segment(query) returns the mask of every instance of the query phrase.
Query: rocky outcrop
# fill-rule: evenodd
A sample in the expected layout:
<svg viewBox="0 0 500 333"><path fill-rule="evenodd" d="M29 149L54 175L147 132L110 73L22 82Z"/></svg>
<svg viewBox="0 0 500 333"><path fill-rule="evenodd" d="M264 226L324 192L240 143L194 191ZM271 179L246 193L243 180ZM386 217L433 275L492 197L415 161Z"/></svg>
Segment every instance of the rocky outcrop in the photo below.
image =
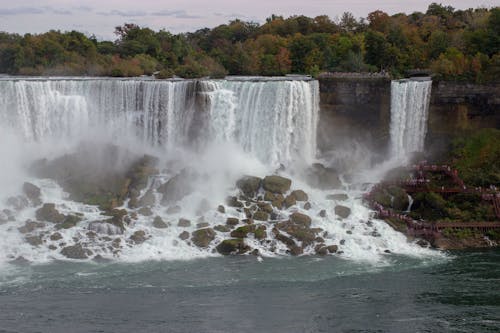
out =
<svg viewBox="0 0 500 333"><path fill-rule="evenodd" d="M224 255L237 254L244 254L250 251L252 249L247 245L246 245L243 239L239 239L238 238L234 239L228 239L224 240L219 244L217 245L216 249L219 253Z"/></svg>
<svg viewBox="0 0 500 333"><path fill-rule="evenodd" d="M208 247L211 242L215 239L216 234L214 230L210 228L206 228L204 229L200 229L193 232L191 240L196 246L204 248Z"/></svg>

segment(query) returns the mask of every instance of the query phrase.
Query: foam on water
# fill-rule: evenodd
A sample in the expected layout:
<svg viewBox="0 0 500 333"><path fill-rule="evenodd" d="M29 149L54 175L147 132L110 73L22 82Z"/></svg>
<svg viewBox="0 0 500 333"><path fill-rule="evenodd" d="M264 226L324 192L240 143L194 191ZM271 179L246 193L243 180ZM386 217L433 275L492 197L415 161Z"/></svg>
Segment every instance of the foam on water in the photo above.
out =
<svg viewBox="0 0 500 333"><path fill-rule="evenodd" d="M50 224L40 230L45 242L38 246L29 245L18 230L27 219L34 219L36 207L29 207L15 212L15 220L0 225L0 263L21 257L38 264L55 259L68 260L58 251L50 250L49 246L71 245L80 242L104 258L134 262L153 259L189 259L216 255L213 247L226 237L218 233L208 249L200 249L178 238L181 232L196 230L195 224L202 220L212 226L224 224L228 215L245 219L244 213L228 206L224 215L215 209L230 194L236 194L235 181L244 174L263 176L274 173L280 164L288 166L284 175L293 178L292 189L304 189L309 195L312 208L306 211L301 203L280 213L287 214L297 210L313 217L312 226L327 230L326 245L338 244L344 258L380 263L389 261L386 251L413 256L435 256L435 252L418 247L383 222L372 218L372 212L362 204L363 188L347 183L338 192L347 193L349 198L344 203L325 199L327 192L311 188L299 177L297 171L315 161L319 95L318 82L302 80L250 80L158 81L89 79L85 80L0 80L0 124L13 130L9 133L1 131L0 151L9 163L2 165L0 175L12 183L0 191L4 197L19 194L23 181L30 181L41 188L43 202L53 202L61 213L80 213L84 218L76 227L58 230L63 239L52 242L49 237ZM40 157L52 158L73 150L81 140L92 141L95 146L110 142L141 153L146 152L160 158L160 171L148 184L153 190L184 168L188 168L197 174L195 190L177 203L181 208L180 212L168 215L165 207L158 204L152 207L153 217L140 216L131 222L122 235L109 235L110 241L94 241L87 228L91 222L104 220L98 208L69 200L68 196L53 180L29 178L24 171L29 162ZM286 253L286 246L278 242L272 246L265 246L250 236L247 241L264 256L280 256ZM119 238L123 245L134 232L142 229L151 237L142 244L124 247L117 253L112 246L112 241ZM347 219L341 219L333 213L336 203L348 206L353 212ZM153 228L152 221L156 214L172 224L166 229ZM378 181L379 174L361 173L357 183ZM192 227L179 228L175 222L181 217L192 220ZM321 210L329 212L324 218L318 215ZM312 254L314 249L308 248L305 254Z"/></svg>

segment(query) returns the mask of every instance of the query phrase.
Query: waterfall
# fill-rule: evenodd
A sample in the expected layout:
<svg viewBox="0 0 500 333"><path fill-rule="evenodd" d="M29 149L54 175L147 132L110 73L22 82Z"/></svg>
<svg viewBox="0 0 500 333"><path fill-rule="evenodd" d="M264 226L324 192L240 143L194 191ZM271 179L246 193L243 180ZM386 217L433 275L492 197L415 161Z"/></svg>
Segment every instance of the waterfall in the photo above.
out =
<svg viewBox="0 0 500 333"><path fill-rule="evenodd" d="M16 129L28 140L41 141L47 138L65 139L72 138L84 139L91 135L90 129L97 128L116 136L131 135L142 141L154 145L176 147L193 141L202 142L219 140L237 143L244 150L269 165L288 164L295 160L311 161L315 156L319 90L317 81L293 80L184 80L174 81L102 79L4 79L0 80L0 123Z"/></svg>
<svg viewBox="0 0 500 333"><path fill-rule="evenodd" d="M411 80L396 80L391 82L391 124L390 122L391 157L399 159L403 159L413 152L418 152L423 150L427 127L428 110L430 100L432 80Z"/></svg>

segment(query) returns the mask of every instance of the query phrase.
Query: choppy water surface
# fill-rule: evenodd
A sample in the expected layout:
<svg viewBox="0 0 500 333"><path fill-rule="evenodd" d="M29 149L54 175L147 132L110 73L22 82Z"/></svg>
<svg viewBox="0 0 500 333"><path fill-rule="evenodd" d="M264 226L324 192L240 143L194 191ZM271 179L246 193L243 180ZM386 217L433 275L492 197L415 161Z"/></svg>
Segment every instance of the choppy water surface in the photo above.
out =
<svg viewBox="0 0 500 333"><path fill-rule="evenodd" d="M446 258L415 259L399 256L389 256L388 264L378 265L348 261L333 257L324 258L306 257L256 260L253 256L199 259L188 261L147 262L134 264L114 263L81 263L59 262L42 265L4 267L1 275L0 298L0 332L265 332L498 332L500 328L500 295L498 288L500 277L500 250L484 252L464 252L452 254Z"/></svg>

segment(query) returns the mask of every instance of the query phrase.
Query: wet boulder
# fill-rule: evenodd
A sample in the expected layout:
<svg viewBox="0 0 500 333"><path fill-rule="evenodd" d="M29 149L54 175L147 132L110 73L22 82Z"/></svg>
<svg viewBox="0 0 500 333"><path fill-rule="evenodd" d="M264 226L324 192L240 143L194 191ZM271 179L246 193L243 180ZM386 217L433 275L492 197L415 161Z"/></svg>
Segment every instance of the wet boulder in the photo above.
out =
<svg viewBox="0 0 500 333"><path fill-rule="evenodd" d="M214 230L225 233L231 231L231 228L225 225L216 225L214 228Z"/></svg>
<svg viewBox="0 0 500 333"><path fill-rule="evenodd" d="M217 252L224 255L237 254L243 254L250 251L251 249L244 241L244 240L239 238L235 238L233 239L228 239L224 240L219 244L218 244L216 248Z"/></svg>
<svg viewBox="0 0 500 333"><path fill-rule="evenodd" d="M186 231L183 231L183 232L179 234L179 238L182 240L186 240L189 239L190 235L190 233Z"/></svg>
<svg viewBox="0 0 500 333"><path fill-rule="evenodd" d="M152 216L153 214L153 213L152 209L148 206L146 207L141 207L137 212L140 214L144 216Z"/></svg>
<svg viewBox="0 0 500 333"><path fill-rule="evenodd" d="M331 245L327 247L328 252L331 253L336 253L338 250L338 246L336 245Z"/></svg>
<svg viewBox="0 0 500 333"><path fill-rule="evenodd" d="M68 246L64 247L61 251L61 254L68 258L73 259L87 259L90 255L94 254L89 249L83 248L81 244L80 245L79 243L72 246Z"/></svg>
<svg viewBox="0 0 500 333"><path fill-rule="evenodd" d="M183 218L180 218L178 222L178 226L181 227L190 227L191 225L191 221L187 219Z"/></svg>
<svg viewBox="0 0 500 333"><path fill-rule="evenodd" d="M191 239L193 243L194 244L199 247L205 248L209 246L209 245L215 238L216 234L214 230L210 228L203 228L205 229L200 229L193 232L192 235Z"/></svg>
<svg viewBox="0 0 500 333"><path fill-rule="evenodd" d="M290 190L291 184L292 183L290 179L283 177L275 175L271 175L273 176L266 176L263 181L263 188L267 191L274 193L284 194Z"/></svg>
<svg viewBox="0 0 500 333"><path fill-rule="evenodd" d="M244 207L244 204L242 202L238 201L238 198L234 196L229 196L226 200L226 204L230 207L240 208Z"/></svg>
<svg viewBox="0 0 500 333"><path fill-rule="evenodd" d="M69 214L71 215L66 215L62 223L58 224L57 227L59 229L68 229L73 227L77 225L82 219L82 217L77 215L75 215Z"/></svg>
<svg viewBox="0 0 500 333"><path fill-rule="evenodd" d="M45 203L43 206L36 211L36 218L41 221L43 221L55 223L61 223L65 220L65 215L61 214L55 207L55 203Z"/></svg>
<svg viewBox="0 0 500 333"><path fill-rule="evenodd" d="M50 237L50 240L53 241L57 241L62 239L63 238L61 234L58 232L53 233Z"/></svg>
<svg viewBox="0 0 500 333"><path fill-rule="evenodd" d="M217 209L218 212L224 214L225 214L225 207L223 205L219 205Z"/></svg>
<svg viewBox="0 0 500 333"><path fill-rule="evenodd" d="M193 187L197 180L197 175L193 173L186 169L184 169L179 173L171 178L164 184L159 187L157 191L162 194L162 198L161 203L164 205L168 205L172 203L176 202L180 200L193 191Z"/></svg>
<svg viewBox="0 0 500 333"><path fill-rule="evenodd" d="M33 246L39 246L43 244L43 242L41 236L29 236L25 237L26 242Z"/></svg>
<svg viewBox="0 0 500 333"><path fill-rule="evenodd" d="M348 207L340 205L337 205L334 210L336 215L344 219L350 216L351 212L351 209Z"/></svg>
<svg viewBox="0 0 500 333"><path fill-rule="evenodd" d="M245 176L241 178L236 182L236 183L237 188L245 195L251 198L255 196L259 190L262 182L262 179L258 177L250 176Z"/></svg>
<svg viewBox="0 0 500 333"><path fill-rule="evenodd" d="M294 196L290 194L290 195L287 196L284 201L283 204L285 208L288 208L295 205L296 204L296 200L295 196Z"/></svg>
<svg viewBox="0 0 500 333"><path fill-rule="evenodd" d="M289 216L290 221L294 224L301 225L305 227L310 227L312 222L311 218L307 215L297 212L294 213Z"/></svg>
<svg viewBox="0 0 500 333"><path fill-rule="evenodd" d="M166 224L160 216L156 216L153 221L153 227L160 229L164 229L168 227L167 222Z"/></svg>
<svg viewBox="0 0 500 333"><path fill-rule="evenodd" d="M254 237L259 240L265 239L267 236L267 231L266 233L267 227L264 225L260 225L256 227L254 233Z"/></svg>
<svg viewBox="0 0 500 333"><path fill-rule="evenodd" d="M240 222L238 218L229 217L226 221L226 225L233 226L237 225Z"/></svg>
<svg viewBox="0 0 500 333"><path fill-rule="evenodd" d="M19 228L18 229L19 232L23 234L24 234L32 232L37 229L45 227L45 225L44 223L36 222L29 220L25 222L25 225Z"/></svg>
<svg viewBox="0 0 500 333"><path fill-rule="evenodd" d="M41 204L42 202L40 196L41 198L41 191L39 187L31 183L27 182L26 181L23 185L23 192L25 196L29 199L32 204L32 205L37 206Z"/></svg>
<svg viewBox="0 0 500 333"><path fill-rule="evenodd" d="M269 214L267 212L261 211L256 211L253 215L253 219L259 221L268 221L269 219Z"/></svg>
<svg viewBox="0 0 500 333"><path fill-rule="evenodd" d="M290 195L294 197L296 201L308 201L308 195L302 190L293 190Z"/></svg>
<svg viewBox="0 0 500 333"><path fill-rule="evenodd" d="M131 240L136 244L140 244L146 241L148 237L146 235L145 231L141 230L137 230L139 231L135 231L129 238Z"/></svg>
<svg viewBox="0 0 500 333"><path fill-rule="evenodd" d="M246 238L248 234L249 233L253 232L255 230L255 226L253 225L246 225L237 228L231 232L230 236L234 238Z"/></svg>
<svg viewBox="0 0 500 333"><path fill-rule="evenodd" d="M290 253L291 254L295 256L299 255L303 253L303 248L299 247L292 238L286 236L280 233L276 233L275 238L286 245Z"/></svg>

